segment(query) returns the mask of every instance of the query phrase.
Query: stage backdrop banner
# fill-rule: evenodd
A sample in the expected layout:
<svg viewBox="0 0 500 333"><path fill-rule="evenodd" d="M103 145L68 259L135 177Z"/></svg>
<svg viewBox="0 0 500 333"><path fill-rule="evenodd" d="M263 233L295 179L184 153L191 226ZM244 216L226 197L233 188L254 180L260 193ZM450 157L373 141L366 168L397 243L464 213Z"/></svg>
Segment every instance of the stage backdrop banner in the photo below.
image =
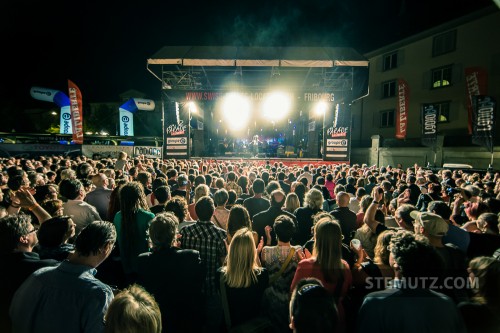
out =
<svg viewBox="0 0 500 333"><path fill-rule="evenodd" d="M77 144L83 144L83 137L84 139L83 130L83 116L82 99L82 95L80 90L77 85L70 80L68 80L68 87L70 103L72 124L73 132L73 141Z"/></svg>
<svg viewBox="0 0 500 333"><path fill-rule="evenodd" d="M398 79L398 104L396 110L397 110L396 119L396 132L395 137L398 139L405 139L407 134L407 115L409 104L409 88L407 82L403 79Z"/></svg>
<svg viewBox="0 0 500 333"><path fill-rule="evenodd" d="M473 128L472 139L472 143L478 145L486 147L490 153L493 153L495 132L496 115L495 117L496 102L491 96L476 95L472 97L473 112L472 119Z"/></svg>
<svg viewBox="0 0 500 333"><path fill-rule="evenodd" d="M466 89L467 98L468 120L468 130L469 134L472 134L473 120L472 121L473 107L473 96L480 95L487 95L487 72L484 68L476 67L470 67L464 69L465 73Z"/></svg>
<svg viewBox="0 0 500 333"><path fill-rule="evenodd" d="M437 139L437 109L434 104L424 104L422 107L421 121L422 127L422 134L421 141L423 145L430 147L435 147Z"/></svg>
<svg viewBox="0 0 500 333"><path fill-rule="evenodd" d="M335 161L350 162L350 138L351 134L350 125L350 109L344 104L336 104L333 114L333 120L325 124L324 143L324 147L326 147L326 152L323 152L324 160L327 161Z"/></svg>

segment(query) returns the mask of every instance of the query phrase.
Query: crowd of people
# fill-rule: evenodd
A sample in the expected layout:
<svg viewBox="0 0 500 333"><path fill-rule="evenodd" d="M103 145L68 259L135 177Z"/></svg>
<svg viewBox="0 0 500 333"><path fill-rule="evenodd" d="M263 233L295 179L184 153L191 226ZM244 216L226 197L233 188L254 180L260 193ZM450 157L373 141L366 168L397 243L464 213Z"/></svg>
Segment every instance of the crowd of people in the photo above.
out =
<svg viewBox="0 0 500 333"><path fill-rule="evenodd" d="M500 174L487 169L483 174L457 170L432 170L415 165L407 167L378 166L317 163L300 166L291 163L245 160L164 160L141 157L129 158L123 151L117 159L51 156L0 159L0 245L4 268L1 277L0 332L380 332L500 332Z"/></svg>

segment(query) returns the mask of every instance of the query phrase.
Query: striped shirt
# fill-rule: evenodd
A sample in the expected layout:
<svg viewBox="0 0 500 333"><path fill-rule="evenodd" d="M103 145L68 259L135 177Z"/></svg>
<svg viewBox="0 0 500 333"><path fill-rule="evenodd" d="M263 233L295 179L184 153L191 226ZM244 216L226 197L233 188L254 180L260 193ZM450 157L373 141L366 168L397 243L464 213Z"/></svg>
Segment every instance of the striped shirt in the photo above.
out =
<svg viewBox="0 0 500 333"><path fill-rule="evenodd" d="M195 224L189 225L181 229L180 233L183 237L180 239L182 248L187 249L199 250L201 261L205 264L207 273L202 290L208 297L217 293L215 277L217 271L221 266L226 254L226 248L224 242L227 236L226 231L214 225L214 223L210 221L197 221Z"/></svg>

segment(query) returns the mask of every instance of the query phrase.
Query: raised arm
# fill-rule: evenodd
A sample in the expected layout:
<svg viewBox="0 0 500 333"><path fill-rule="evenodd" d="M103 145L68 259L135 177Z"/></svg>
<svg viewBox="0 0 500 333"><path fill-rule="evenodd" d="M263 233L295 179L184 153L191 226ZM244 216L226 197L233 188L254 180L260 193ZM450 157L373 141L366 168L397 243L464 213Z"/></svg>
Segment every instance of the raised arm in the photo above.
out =
<svg viewBox="0 0 500 333"><path fill-rule="evenodd" d="M380 202L382 202L384 193L382 188L379 186L375 186L372 192L372 196L374 199L370 205L365 213L363 220L364 223L375 233L376 233L377 226L381 223L375 220L375 215L378 208Z"/></svg>

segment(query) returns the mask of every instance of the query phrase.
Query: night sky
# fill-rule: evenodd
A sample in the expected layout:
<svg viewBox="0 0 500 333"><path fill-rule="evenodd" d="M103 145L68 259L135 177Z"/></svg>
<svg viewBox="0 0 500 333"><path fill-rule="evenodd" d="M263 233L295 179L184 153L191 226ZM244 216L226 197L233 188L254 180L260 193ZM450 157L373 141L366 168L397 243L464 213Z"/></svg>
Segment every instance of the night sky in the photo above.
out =
<svg viewBox="0 0 500 333"><path fill-rule="evenodd" d="M144 92L148 98L159 98L160 83L146 69L146 60L162 47L168 45L321 46L350 46L363 53L483 7L494 4L491 0L342 0L222 1L108 1L21 1L5 0L0 7L0 16L2 54L0 116L30 108L46 107L45 102L32 100L29 94L30 87L37 86L67 91L67 78L76 83L82 91L84 103L119 101L118 95L130 88ZM0 119L0 131L5 130Z"/></svg>

